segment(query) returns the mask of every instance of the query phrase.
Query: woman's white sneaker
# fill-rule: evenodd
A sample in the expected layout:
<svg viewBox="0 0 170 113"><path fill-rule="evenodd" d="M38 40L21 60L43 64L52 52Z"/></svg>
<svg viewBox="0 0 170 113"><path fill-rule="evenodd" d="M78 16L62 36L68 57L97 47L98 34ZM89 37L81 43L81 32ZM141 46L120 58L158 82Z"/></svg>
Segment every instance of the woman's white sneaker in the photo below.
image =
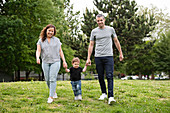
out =
<svg viewBox="0 0 170 113"><path fill-rule="evenodd" d="M53 97L54 98L58 98L57 93L55 93Z"/></svg>
<svg viewBox="0 0 170 113"><path fill-rule="evenodd" d="M53 101L53 99L49 97L47 103L52 103Z"/></svg>

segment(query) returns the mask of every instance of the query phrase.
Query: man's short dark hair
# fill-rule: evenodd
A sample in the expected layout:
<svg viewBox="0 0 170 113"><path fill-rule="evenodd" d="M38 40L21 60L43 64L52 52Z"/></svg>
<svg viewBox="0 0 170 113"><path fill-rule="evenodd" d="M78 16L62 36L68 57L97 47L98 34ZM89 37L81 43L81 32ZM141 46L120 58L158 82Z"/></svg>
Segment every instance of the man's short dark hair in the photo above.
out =
<svg viewBox="0 0 170 113"><path fill-rule="evenodd" d="M104 15L100 14L99 14L95 17L98 18L103 17L104 19Z"/></svg>

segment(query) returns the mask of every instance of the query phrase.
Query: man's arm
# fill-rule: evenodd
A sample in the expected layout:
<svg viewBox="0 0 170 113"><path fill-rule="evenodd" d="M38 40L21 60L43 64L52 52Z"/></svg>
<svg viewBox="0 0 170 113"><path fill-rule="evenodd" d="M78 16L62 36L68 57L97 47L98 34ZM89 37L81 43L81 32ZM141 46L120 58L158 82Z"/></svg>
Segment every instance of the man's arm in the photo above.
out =
<svg viewBox="0 0 170 113"><path fill-rule="evenodd" d="M116 46L118 50L120 55L119 56L120 61L124 60L123 59L123 54L121 48L120 43L117 37L113 37L115 38L113 39Z"/></svg>
<svg viewBox="0 0 170 113"><path fill-rule="evenodd" d="M93 51L94 41L90 41L89 47L88 50L88 55L86 63L86 65L91 65L91 61L90 58Z"/></svg>

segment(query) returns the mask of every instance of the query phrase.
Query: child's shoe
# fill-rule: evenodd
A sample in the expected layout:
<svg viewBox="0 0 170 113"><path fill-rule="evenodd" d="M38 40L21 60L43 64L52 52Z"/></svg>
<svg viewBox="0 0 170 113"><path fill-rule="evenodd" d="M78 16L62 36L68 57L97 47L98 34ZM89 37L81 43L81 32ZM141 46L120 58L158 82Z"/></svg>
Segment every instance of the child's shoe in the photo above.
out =
<svg viewBox="0 0 170 113"><path fill-rule="evenodd" d="M80 95L78 95L78 100L82 100L82 96Z"/></svg>
<svg viewBox="0 0 170 113"><path fill-rule="evenodd" d="M78 100L78 96L75 96L74 100Z"/></svg>
<svg viewBox="0 0 170 113"><path fill-rule="evenodd" d="M50 97L49 96L47 103L52 103L53 101L54 100Z"/></svg>

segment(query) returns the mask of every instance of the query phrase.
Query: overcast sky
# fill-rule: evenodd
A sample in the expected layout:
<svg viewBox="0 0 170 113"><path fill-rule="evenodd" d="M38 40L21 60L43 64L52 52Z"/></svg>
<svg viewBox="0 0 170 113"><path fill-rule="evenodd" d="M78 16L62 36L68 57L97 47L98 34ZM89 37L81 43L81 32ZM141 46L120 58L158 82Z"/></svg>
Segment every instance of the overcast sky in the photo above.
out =
<svg viewBox="0 0 170 113"><path fill-rule="evenodd" d="M143 5L145 7L151 8L151 4L152 4L160 9L168 9L164 12L167 13L169 13L170 16L170 0L135 0L137 3L137 5ZM93 1L94 0L70 0L73 5L74 5L74 9L72 10L76 11L80 11L81 13L81 17L82 15L85 11L86 6L88 9L92 9L94 8Z"/></svg>

